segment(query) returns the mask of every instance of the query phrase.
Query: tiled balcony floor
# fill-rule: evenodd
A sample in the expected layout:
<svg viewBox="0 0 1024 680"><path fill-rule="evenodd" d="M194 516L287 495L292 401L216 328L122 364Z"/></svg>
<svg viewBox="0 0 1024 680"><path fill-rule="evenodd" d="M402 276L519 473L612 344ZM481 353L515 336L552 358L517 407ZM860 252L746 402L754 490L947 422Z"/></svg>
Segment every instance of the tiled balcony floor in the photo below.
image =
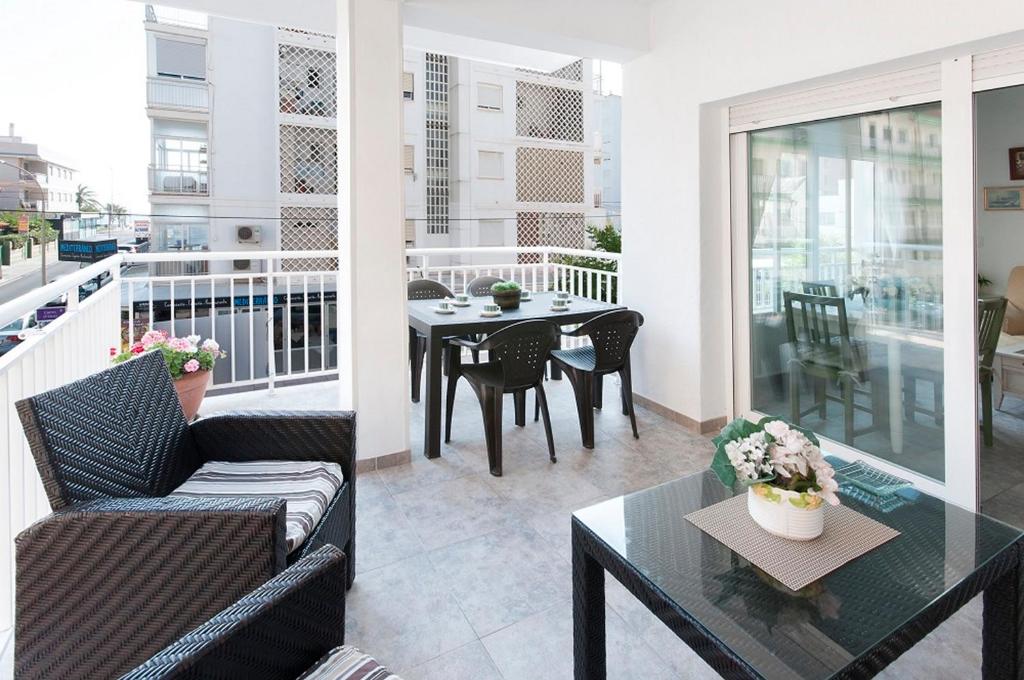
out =
<svg viewBox="0 0 1024 680"><path fill-rule="evenodd" d="M571 387L567 381L548 381L558 464L548 462L542 424L530 420L524 429L513 425L510 399L506 400L504 436L504 477L489 476L481 417L475 397L463 382L458 391L452 444L443 446L441 459L431 461L422 457L422 405L412 405L412 463L361 475L357 486L357 577L347 601L347 640L371 652L409 680L560 680L572 678L571 578L569 532L571 511L609 497L640 489L706 468L712 451L710 442L644 409L637 409L641 438L633 440L627 419L617 409L616 381L606 380L605 409L596 414L596 449L581 448ZM719 677L610 577L607 614L609 679ZM981 608L977 599L882 674L886 678L980 678ZM274 399L261 392L208 398L203 411L227 408L333 408L336 382L279 389ZM4 668L9 678L11 663L9 646Z"/></svg>

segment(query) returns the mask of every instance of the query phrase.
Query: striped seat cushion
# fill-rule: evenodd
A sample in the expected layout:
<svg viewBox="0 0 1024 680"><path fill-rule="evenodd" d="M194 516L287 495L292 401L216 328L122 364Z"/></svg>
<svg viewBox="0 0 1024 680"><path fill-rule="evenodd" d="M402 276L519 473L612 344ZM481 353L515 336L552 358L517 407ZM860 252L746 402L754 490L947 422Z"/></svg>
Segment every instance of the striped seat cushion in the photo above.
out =
<svg viewBox="0 0 1024 680"><path fill-rule="evenodd" d="M402 680L399 676L393 674L371 657L354 647L346 645L336 648L323 657L315 666L300 676L299 680Z"/></svg>
<svg viewBox="0 0 1024 680"><path fill-rule="evenodd" d="M342 470L337 463L313 461L257 461L235 462L211 461L206 463L187 480L169 495L175 497L263 497L281 498L286 501L287 548L289 553L301 546L323 516L329 504L344 482Z"/></svg>

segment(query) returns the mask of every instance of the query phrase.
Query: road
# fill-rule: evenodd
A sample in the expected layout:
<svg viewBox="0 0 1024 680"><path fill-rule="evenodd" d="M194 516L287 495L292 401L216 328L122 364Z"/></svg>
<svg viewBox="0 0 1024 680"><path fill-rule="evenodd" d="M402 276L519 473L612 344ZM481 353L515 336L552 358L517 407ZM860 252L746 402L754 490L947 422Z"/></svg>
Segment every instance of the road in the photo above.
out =
<svg viewBox="0 0 1024 680"><path fill-rule="evenodd" d="M0 281L0 304L8 302L24 294L35 290L41 286L41 276L39 270L37 269L25 273L14 279ZM47 263L47 277L50 281L79 269L81 263L56 261Z"/></svg>

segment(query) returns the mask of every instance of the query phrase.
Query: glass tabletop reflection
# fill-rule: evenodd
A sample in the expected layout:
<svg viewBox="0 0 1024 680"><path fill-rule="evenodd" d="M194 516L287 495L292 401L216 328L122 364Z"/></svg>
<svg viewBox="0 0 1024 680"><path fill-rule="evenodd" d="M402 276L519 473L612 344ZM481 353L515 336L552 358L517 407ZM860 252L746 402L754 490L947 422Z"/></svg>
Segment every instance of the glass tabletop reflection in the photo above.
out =
<svg viewBox="0 0 1024 680"><path fill-rule="evenodd" d="M684 515L729 498L735 491L723 486L712 472L707 471L575 511L574 517L727 647L766 677L829 678L920 614L931 603L1023 537L1021 531L1003 523L956 507L930 496L909 490L903 506L884 514L845 495L842 503L900 531L901 535L798 592L790 590L687 521Z"/></svg>

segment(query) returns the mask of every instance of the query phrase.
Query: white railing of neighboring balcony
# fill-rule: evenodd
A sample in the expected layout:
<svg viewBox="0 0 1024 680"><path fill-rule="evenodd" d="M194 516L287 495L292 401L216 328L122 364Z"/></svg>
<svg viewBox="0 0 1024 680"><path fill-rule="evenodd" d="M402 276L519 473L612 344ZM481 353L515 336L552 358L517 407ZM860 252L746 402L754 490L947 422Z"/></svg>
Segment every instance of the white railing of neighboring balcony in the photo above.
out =
<svg viewBox="0 0 1024 680"><path fill-rule="evenodd" d="M149 107L168 108L189 111L207 111L209 107L209 96L207 83L203 81L194 82L171 78L150 77L147 82L147 101Z"/></svg>
<svg viewBox="0 0 1024 680"><path fill-rule="evenodd" d="M192 170L149 166L149 188L151 192L165 194L199 195L204 196L209 194L208 174L207 170Z"/></svg>

